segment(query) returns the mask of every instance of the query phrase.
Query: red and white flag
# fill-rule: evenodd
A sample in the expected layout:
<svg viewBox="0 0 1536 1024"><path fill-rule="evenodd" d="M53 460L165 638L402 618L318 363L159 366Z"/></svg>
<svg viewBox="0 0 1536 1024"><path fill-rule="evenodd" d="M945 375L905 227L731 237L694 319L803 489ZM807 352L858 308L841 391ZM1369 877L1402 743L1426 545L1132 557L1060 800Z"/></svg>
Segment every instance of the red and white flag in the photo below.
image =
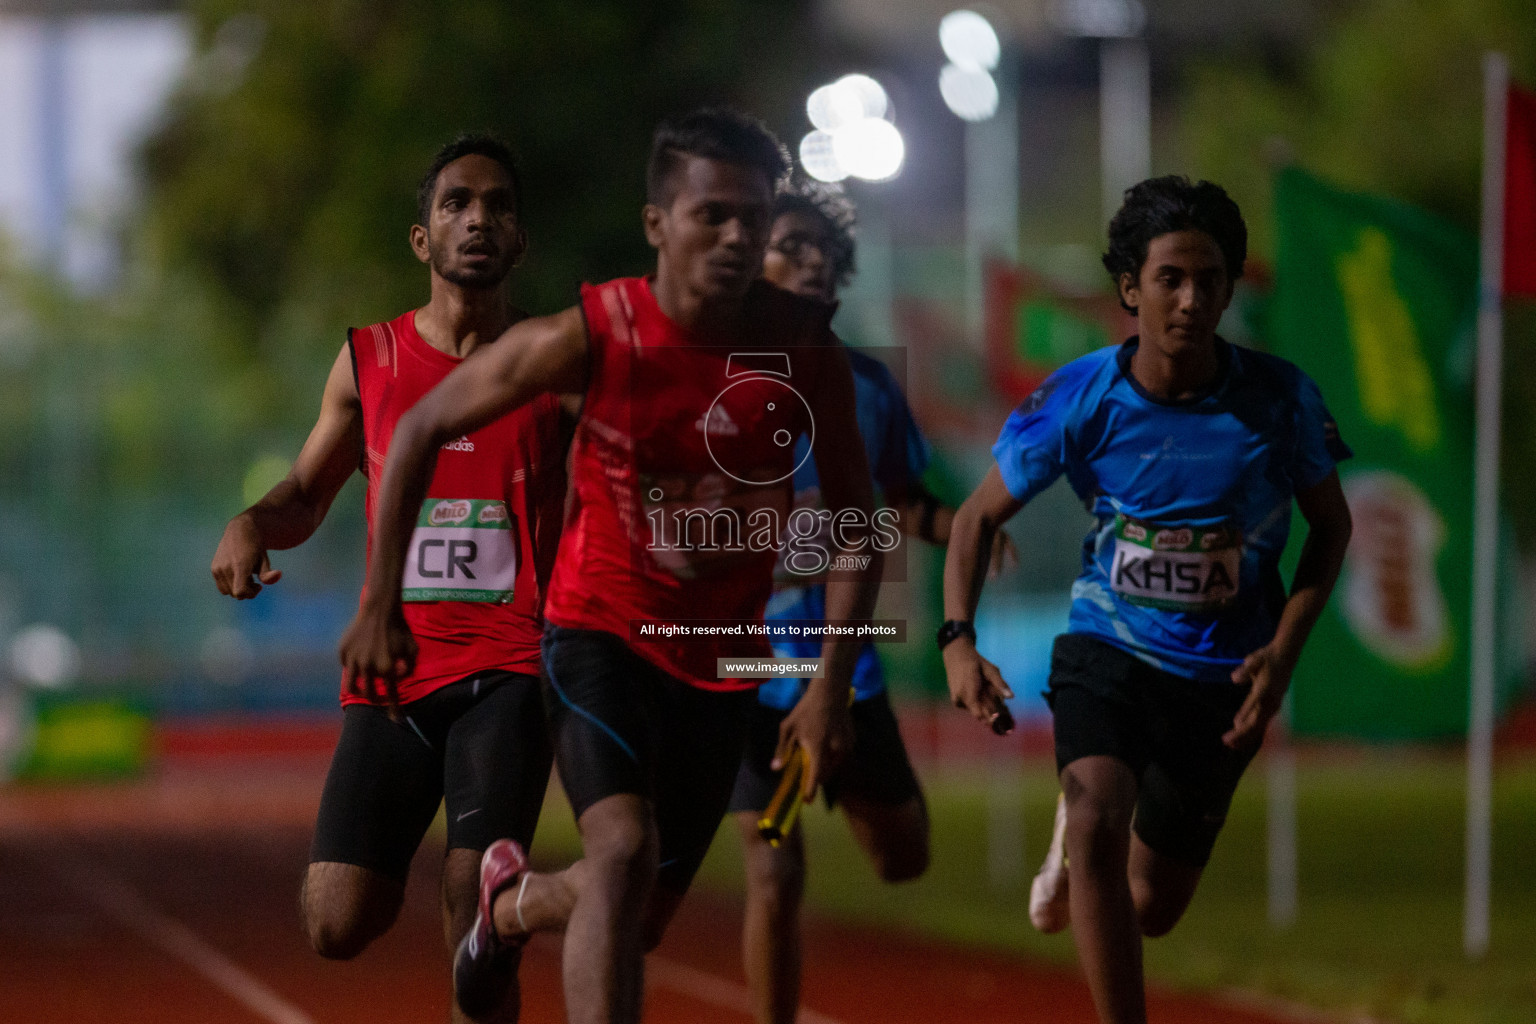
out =
<svg viewBox="0 0 1536 1024"><path fill-rule="evenodd" d="M1503 245L1503 296L1536 297L1536 93L1511 85L1507 95Z"/></svg>

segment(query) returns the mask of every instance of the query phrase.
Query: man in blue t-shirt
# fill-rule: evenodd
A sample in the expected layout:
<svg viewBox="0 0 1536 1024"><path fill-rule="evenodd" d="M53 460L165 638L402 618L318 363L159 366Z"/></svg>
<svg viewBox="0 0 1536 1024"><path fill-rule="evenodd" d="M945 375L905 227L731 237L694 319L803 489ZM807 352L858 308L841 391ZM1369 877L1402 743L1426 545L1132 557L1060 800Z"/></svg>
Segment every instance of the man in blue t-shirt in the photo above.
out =
<svg viewBox="0 0 1536 1024"><path fill-rule="evenodd" d="M1126 309L1136 314L1139 335L1064 365L1010 415L993 450L997 464L956 514L945 572L945 624L939 634L953 702L988 722L1012 693L994 665L976 653L973 619L991 540L1002 523L1062 474L1095 515L1075 582L1068 631L1055 641L1048 692L1062 795L1051 853L1032 892L1031 918L1045 931L1070 924L1100 1019L1107 1024L1141 1024L1146 1020L1140 937L1166 934L1188 907L1238 782L1284 698L1295 664L1342 566L1351 526L1335 463L1351 456L1314 382L1290 362L1229 344L1215 334L1246 257L1246 229L1236 204L1215 184L1165 176L1133 187L1111 223L1105 263ZM1309 532L1288 594L1278 572L1295 499Z"/></svg>
<svg viewBox="0 0 1536 1024"><path fill-rule="evenodd" d="M742 953L757 1024L792 1024L797 1019L801 957L799 911L806 870L804 841L798 823L776 847L759 835L757 825L783 774L776 759L781 724L804 690L803 678L767 679L760 688L730 808L736 814L746 859L747 900ZM827 802L841 805L855 836L885 882L902 882L922 875L929 860L929 822L921 790L908 758L887 693L881 662L872 643L863 644L853 677L854 748L826 787ZM947 542L954 510L942 505L920 482L929 459L928 446L891 371L881 361L850 347L847 352L854 379L857 422L882 504L898 510L902 532L940 546ZM839 189L799 179L776 200L763 274L766 280L795 293L830 303L854 269L853 206ZM766 620L826 621L826 584L794 572L781 560ZM801 436L794 483L796 508L820 508L820 483ZM776 656L815 659L821 652L821 639L773 641ZM1016 556L1004 534L993 563Z"/></svg>

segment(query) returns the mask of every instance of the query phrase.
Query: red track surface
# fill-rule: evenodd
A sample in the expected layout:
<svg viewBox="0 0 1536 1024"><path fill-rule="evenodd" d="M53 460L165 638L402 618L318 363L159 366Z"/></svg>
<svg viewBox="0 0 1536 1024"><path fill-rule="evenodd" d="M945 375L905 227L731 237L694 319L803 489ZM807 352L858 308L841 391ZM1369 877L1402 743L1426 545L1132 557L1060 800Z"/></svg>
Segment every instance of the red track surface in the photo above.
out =
<svg viewBox="0 0 1536 1024"><path fill-rule="evenodd" d="M285 1024L387 1024L446 1020L447 966L437 909L436 849L419 856L402 916L394 930L355 962L328 962L309 951L298 929L296 900L324 763L301 757L292 769L211 767L167 769L148 780L110 787L19 787L0 790L0 1023L71 1022ZM1012 958L813 919L809 921L804 1024L932 1024L936 1022L1094 1024L1086 990L1074 973ZM737 948L739 918L734 899L702 893L692 896L649 967L646 1021L654 1024L747 1024ZM561 1022L558 945L541 937L528 950L522 969L525 1024ZM1272 1024L1289 1019L1232 1004L1154 995L1151 1017L1162 1024Z"/></svg>

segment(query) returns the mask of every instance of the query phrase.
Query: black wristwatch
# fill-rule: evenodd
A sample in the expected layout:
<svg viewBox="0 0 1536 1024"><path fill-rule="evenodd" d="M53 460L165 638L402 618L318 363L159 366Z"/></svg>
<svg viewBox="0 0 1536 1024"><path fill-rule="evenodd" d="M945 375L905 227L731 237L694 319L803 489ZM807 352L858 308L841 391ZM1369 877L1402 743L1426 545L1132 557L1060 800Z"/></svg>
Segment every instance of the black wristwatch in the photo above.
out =
<svg viewBox="0 0 1536 1024"><path fill-rule="evenodd" d="M968 637L974 644L976 637L976 633L973 623L968 620L947 620L939 627L936 638L939 649L943 650L947 645L960 636Z"/></svg>

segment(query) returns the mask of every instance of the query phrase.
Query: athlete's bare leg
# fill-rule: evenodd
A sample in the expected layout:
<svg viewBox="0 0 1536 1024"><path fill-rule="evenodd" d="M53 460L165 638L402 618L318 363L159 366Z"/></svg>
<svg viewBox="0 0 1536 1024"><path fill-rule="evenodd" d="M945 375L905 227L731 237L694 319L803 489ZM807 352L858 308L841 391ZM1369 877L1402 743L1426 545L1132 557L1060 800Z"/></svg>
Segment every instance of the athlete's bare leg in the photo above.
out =
<svg viewBox="0 0 1536 1024"><path fill-rule="evenodd" d="M754 1019L761 1024L793 1024L798 1010L802 955L800 915L807 871L803 831L797 827L778 848L763 840L755 827L759 814L747 812L736 815L745 855L746 879L746 903L743 933L743 961L748 980ZM920 796L896 806L844 797L841 802L855 837L871 859L881 880L894 883L915 878L925 872L929 860L928 821L925 804Z"/></svg>
<svg viewBox="0 0 1536 1024"><path fill-rule="evenodd" d="M1142 934L1150 938L1165 935L1179 922L1192 899L1204 869L1165 856L1151 849L1137 836L1133 835L1130 854L1129 879Z"/></svg>
<svg viewBox="0 0 1536 1024"><path fill-rule="evenodd" d="M496 933L504 940L539 931L564 932L563 971L567 1018L570 1024L637 1024L643 993L643 954L648 945L655 943L683 894L655 890L659 845L650 803L635 794L615 794L593 804L577 819L585 856L563 871L549 874L531 873L499 894L493 908Z"/></svg>
<svg viewBox="0 0 1536 1024"><path fill-rule="evenodd" d="M304 927L312 948L322 956L346 961L356 956L392 926L403 904L404 887L400 882L367 868L341 862L316 862L309 865L301 888L300 906Z"/></svg>
<svg viewBox="0 0 1536 1024"><path fill-rule="evenodd" d="M760 836L757 829L758 812L736 813L745 855L746 901L742 943L744 968L747 977L753 1018L760 1024L794 1024L799 1003L802 951L800 912L806 874L805 849L802 828L796 826L777 849Z"/></svg>
<svg viewBox="0 0 1536 1024"><path fill-rule="evenodd" d="M920 794L899 805L881 804L847 794L838 798L854 836L869 857L882 881L894 883L916 879L926 871L930 859L929 821L925 802Z"/></svg>
<svg viewBox="0 0 1536 1024"><path fill-rule="evenodd" d="M449 950L455 949L472 924L477 905L479 864L483 851L465 848L447 849L444 862L442 884L442 903L444 936Z"/></svg>
<svg viewBox="0 0 1536 1024"><path fill-rule="evenodd" d="M1067 804L1067 844L1071 917L1077 951L1102 1024L1146 1024L1141 932L1128 874L1131 844L1131 825L1138 789L1134 774L1124 762L1109 756L1090 756L1071 762L1060 775Z"/></svg>

